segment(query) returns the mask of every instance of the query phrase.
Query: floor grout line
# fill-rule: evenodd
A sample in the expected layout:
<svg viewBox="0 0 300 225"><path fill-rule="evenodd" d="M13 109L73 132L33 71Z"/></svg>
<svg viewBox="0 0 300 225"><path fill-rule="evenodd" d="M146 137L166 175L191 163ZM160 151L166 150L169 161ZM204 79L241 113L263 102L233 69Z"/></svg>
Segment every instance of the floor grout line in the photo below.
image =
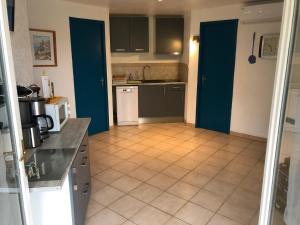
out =
<svg viewBox="0 0 300 225"><path fill-rule="evenodd" d="M93 174L93 179L99 180L95 176L105 171L110 169L114 170L123 174L123 175L112 182L111 183L125 176L131 177L140 181L141 182L138 186L126 193L121 190L125 195L123 195L119 198L98 212L98 213L104 209L107 208L115 212L115 211L108 207L125 196L129 196L139 201L142 201L129 194L131 192L139 187L144 184L146 184L158 188L158 187L152 185L146 182L152 179L155 175L163 174L176 180L176 182L164 190L150 202L148 203L142 202L147 205L143 207L135 214L128 219L116 212L119 215L128 220L132 218L148 205L157 209L165 213L163 210L159 209L149 203L154 201L162 195L162 194L167 193L178 198L182 199L187 202L173 214L166 213L171 216L168 221L172 219L182 209L186 204L191 203L198 205L198 204L191 201L206 185L217 177L224 169L226 167L238 157L247 147L254 143L254 141L250 142L247 146L244 147L242 151L235 155L231 160L227 162L227 164L223 166L223 169L221 169L213 176L211 176L209 181L201 187L194 186L199 190L188 200L184 199L174 194L168 192L168 190L179 182L184 182L190 184L184 181L183 181L184 177L185 177L192 172L197 172L195 173L202 174L195 171L200 165L205 163L208 159L214 156L217 152L222 151L226 151L226 150L222 148L229 144L225 144L218 148L215 148L218 150L214 153L208 155L210 156L197 164L197 166L192 169L188 169L188 171L185 175L178 179L163 173L166 169L170 167L175 165L180 167L180 165L176 165L176 163L184 158L191 153L195 151L200 147L212 141L218 137L222 137L222 135L214 135L212 139L200 144L194 144L198 146L192 149L189 149L189 151L182 155L176 160L171 162L159 159L159 157L166 153L171 153L171 149L167 150L163 149L163 153L155 156L151 156L147 155L145 156L152 158L151 160L156 159L169 163L167 167L163 169L158 171L152 176L146 180L142 181L130 175L130 173L144 166L142 165L137 166L136 168L128 172L124 173L122 171L116 170L112 167L124 162L128 162L135 163L128 160L136 155L141 154L146 155L141 152L145 151L135 152L135 154L126 159L122 158L122 160L95 174ZM253 168L247 173L249 174L244 175L239 184L235 185L236 186L234 190L223 203L224 204L240 186L243 181L247 178L250 173L254 170L255 166ZM129 146L122 148L122 149L113 153L109 153L105 152L106 153L113 156L118 157L117 155L118 151L127 150ZM109 186L115 189L120 190L117 188L112 186L106 183L101 180L98 181L103 182L107 186ZM214 213L214 217L222 206L221 206L214 212L209 210ZM157 140L158 144L167 142L165 140L161 140L163 141ZM141 144L143 143L138 141L133 143L132 145ZM190 137L195 138L200 135L198 134L196 135ZM148 146L147 150L154 147L154 146ZM199 206L205 209L207 209L200 205ZM189 141L187 139L182 142ZM179 144L173 146L181 146ZM260 162L259 160L255 165L256 165ZM100 191L102 188L96 191L96 192ZM178 135L182 132L178 132L177 136ZM235 172L229 171L233 174ZM201 132L201 134L207 132ZM170 140L172 137L170 135ZM131 149L127 151L132 151ZM151 168L147 168L151 170ZM213 218L212 215L211 219ZM95 152L92 153L95 154ZM144 132L146 131L141 131ZM213 146L208 146L211 147ZM90 218L93 216L89 217Z"/></svg>

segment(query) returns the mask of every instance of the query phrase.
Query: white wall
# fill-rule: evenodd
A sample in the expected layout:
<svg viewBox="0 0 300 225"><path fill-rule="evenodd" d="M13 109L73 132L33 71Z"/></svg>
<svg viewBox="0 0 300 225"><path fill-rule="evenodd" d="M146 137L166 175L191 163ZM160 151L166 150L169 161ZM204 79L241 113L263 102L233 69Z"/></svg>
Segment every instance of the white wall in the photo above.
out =
<svg viewBox="0 0 300 225"><path fill-rule="evenodd" d="M13 55L15 68L16 78L17 84L28 85L33 83L32 55L31 52L30 43L28 18L27 9L27 1L23 0L15 0L15 26L14 32L11 32L11 39Z"/></svg>
<svg viewBox="0 0 300 225"><path fill-rule="evenodd" d="M68 96L71 107L71 116L76 117L75 95L74 86L72 60L71 46L69 24L69 17L74 17L98 20L104 21L105 23L106 48L107 72L109 109L110 125L113 125L112 106L112 85L110 48L109 27L109 12L107 8L98 7L55 0L28 0L29 22L31 28L44 29L52 30L56 31L57 45L57 54L58 66L50 68L34 68L34 75L36 83L40 83L40 75L45 71L54 83L56 96Z"/></svg>
<svg viewBox="0 0 300 225"><path fill-rule="evenodd" d="M257 58L257 63L253 65L249 64L247 60L250 54L250 50L252 46L252 38L253 32L256 32L258 38L263 34L270 33L280 33L280 23L264 23L266 24L248 25L241 25L239 29L238 37L236 63L235 80L233 96L231 130L237 132L266 138L268 133L269 122L272 99L273 89L275 74L276 60L268 60ZM259 49L259 39L257 39L256 49L255 52L258 53Z"/></svg>
<svg viewBox="0 0 300 225"><path fill-rule="evenodd" d="M236 64L234 84L231 129L232 131L260 137L267 137L269 119L272 97L273 85L274 81L276 60L266 60L258 59L256 64L250 65L247 60L251 51L253 31L257 32L256 55L258 55L259 36L263 33L275 33L280 31L280 22L266 23L247 25L239 23L237 42ZM232 6L221 7L212 9L196 10L192 10L191 15L191 19L190 36L199 35L200 26L200 22L218 20L235 19L239 18L241 11L241 5L230 5ZM190 41L189 68L189 80L187 90L187 98L186 121L190 123L195 123L196 111L197 80L198 74L198 53L199 45Z"/></svg>

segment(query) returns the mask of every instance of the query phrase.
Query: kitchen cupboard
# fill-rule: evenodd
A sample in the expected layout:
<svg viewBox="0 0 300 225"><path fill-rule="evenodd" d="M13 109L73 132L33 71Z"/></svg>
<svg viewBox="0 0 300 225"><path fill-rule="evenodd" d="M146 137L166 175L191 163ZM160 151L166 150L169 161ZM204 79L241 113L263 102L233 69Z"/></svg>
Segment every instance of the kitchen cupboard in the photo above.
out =
<svg viewBox="0 0 300 225"><path fill-rule="evenodd" d="M110 17L110 33L111 51L114 52L129 52L130 50L130 24L131 18L127 17Z"/></svg>
<svg viewBox="0 0 300 225"><path fill-rule="evenodd" d="M166 109L165 100L165 86L163 85L143 85L139 86L139 117L164 117L166 113L165 114Z"/></svg>
<svg viewBox="0 0 300 225"><path fill-rule="evenodd" d="M161 84L156 85L141 85L139 88L139 118L148 118L169 117L184 117L185 92L185 84L166 84L168 85Z"/></svg>
<svg viewBox="0 0 300 225"><path fill-rule="evenodd" d="M110 33L111 51L114 52L149 52L149 22L148 17L139 16L133 17L129 16L112 15L110 18Z"/></svg>
<svg viewBox="0 0 300 225"><path fill-rule="evenodd" d="M39 181L37 186L45 184L45 187L38 187L30 188L30 197L34 221L34 225L85 225L85 218L91 191L91 186L90 163L89 158L88 137L86 133L79 147L74 150L70 144L70 149L65 149L66 152L69 151L75 154L72 164L67 168L66 177L61 178L62 180ZM60 172L60 168L64 165L58 164L57 168L52 168L51 160L55 159L55 154L59 154L54 149L50 158L44 163L49 166L47 167L51 174L56 176ZM70 140L58 133L56 137L51 140L56 140L56 144L61 142L66 143L70 143ZM68 126L68 123L64 129L64 131L70 132L65 129L74 128L79 128L75 130L79 133L82 128L75 126ZM66 153L64 153L62 158L66 158ZM55 184L58 185L54 187L50 186ZM39 151L49 151L43 149Z"/></svg>
<svg viewBox="0 0 300 225"><path fill-rule="evenodd" d="M166 88L166 112L168 117L179 117L184 116L184 112L185 94L185 86L183 85L167 85Z"/></svg>
<svg viewBox="0 0 300 225"><path fill-rule="evenodd" d="M156 53L159 54L164 54L181 55L183 51L184 26L184 18L182 17L177 17L157 16L155 21L156 27Z"/></svg>
<svg viewBox="0 0 300 225"><path fill-rule="evenodd" d="M130 38L131 43L130 48L131 46L131 51L136 52L149 52L149 22L147 17L135 17L131 18L131 40Z"/></svg>
<svg viewBox="0 0 300 225"><path fill-rule="evenodd" d="M70 187L73 201L73 220L75 221L74 225L85 225L85 217L86 213L91 192L91 182L90 167L90 163L88 151L88 135L86 134L79 149L71 168L70 173Z"/></svg>

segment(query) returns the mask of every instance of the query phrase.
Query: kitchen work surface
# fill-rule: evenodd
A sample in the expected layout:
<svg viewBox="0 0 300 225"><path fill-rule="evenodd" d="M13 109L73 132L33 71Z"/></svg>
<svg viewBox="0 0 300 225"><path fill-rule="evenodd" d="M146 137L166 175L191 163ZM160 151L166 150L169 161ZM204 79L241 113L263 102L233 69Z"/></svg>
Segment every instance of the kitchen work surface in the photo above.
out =
<svg viewBox="0 0 300 225"><path fill-rule="evenodd" d="M171 124L145 124L138 126L113 127L107 132L89 137L91 159L92 181L92 193L86 220L86 225L219 225L257 225L259 209L266 143L196 128L182 123L175 123Z"/></svg>
<svg viewBox="0 0 300 225"><path fill-rule="evenodd" d="M61 132L55 133L51 133L50 137L43 142L41 146L35 149L29 150L27 154L30 156L25 160L27 165L28 164L35 161L39 164L43 163L44 165L40 172L40 179L32 178L34 179L29 179L29 186L32 191L55 190L61 188L77 153L83 139L86 134L89 125L91 120L88 118L83 118L81 119L69 119L67 123Z"/></svg>

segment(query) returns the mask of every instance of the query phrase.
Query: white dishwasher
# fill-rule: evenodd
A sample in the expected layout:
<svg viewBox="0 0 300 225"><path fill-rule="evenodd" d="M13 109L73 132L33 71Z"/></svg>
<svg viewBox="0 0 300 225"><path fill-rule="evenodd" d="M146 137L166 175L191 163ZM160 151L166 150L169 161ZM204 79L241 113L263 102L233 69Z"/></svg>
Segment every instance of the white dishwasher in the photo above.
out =
<svg viewBox="0 0 300 225"><path fill-rule="evenodd" d="M120 86L116 88L117 106L117 121L118 125L122 126L123 125L138 125L138 86Z"/></svg>

